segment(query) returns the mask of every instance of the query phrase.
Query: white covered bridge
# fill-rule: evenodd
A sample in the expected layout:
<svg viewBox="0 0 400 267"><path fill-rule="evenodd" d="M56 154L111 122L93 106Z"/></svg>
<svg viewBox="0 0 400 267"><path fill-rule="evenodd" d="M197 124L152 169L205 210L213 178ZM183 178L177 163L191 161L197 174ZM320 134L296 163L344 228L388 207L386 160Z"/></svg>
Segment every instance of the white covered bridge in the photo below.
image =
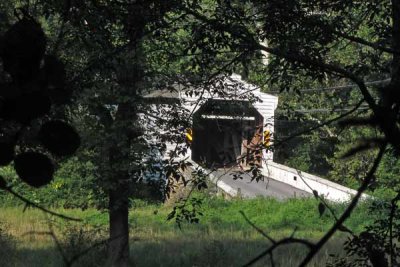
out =
<svg viewBox="0 0 400 267"><path fill-rule="evenodd" d="M322 178L293 169L273 162L273 152L267 148L273 142L274 124L274 114L278 104L278 97L261 92L259 88L243 81L239 75L233 75L217 82L202 90L198 90L196 94L190 94L178 86L176 92L164 91L157 91L144 96L149 99L157 98L159 106L165 103L159 99L175 99L191 114L192 128L189 133L191 141L191 145L186 155L195 167L202 167L215 170L209 177L224 192L232 196L240 195L244 197L269 196L281 199L286 198L311 196L314 190L327 199L334 201L346 201L357 192ZM255 165L260 165L265 181L251 182L251 177L245 174L241 175L241 179L234 180L231 173L239 169L243 170ZM175 150L175 144L167 144L167 150Z"/></svg>

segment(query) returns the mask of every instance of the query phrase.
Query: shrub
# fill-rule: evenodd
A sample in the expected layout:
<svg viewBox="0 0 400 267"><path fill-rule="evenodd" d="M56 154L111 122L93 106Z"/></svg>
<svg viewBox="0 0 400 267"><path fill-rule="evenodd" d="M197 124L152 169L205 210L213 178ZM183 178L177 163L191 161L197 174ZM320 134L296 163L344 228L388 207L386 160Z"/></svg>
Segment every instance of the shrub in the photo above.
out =
<svg viewBox="0 0 400 267"><path fill-rule="evenodd" d="M72 225L67 225L64 231L64 235L62 238L61 247L63 251L65 256L69 261L73 261L73 266L84 266L88 267L95 266L103 266L105 262L106 258L106 241L101 238L105 236L103 232L102 234L102 229L96 228L88 230L80 226Z"/></svg>

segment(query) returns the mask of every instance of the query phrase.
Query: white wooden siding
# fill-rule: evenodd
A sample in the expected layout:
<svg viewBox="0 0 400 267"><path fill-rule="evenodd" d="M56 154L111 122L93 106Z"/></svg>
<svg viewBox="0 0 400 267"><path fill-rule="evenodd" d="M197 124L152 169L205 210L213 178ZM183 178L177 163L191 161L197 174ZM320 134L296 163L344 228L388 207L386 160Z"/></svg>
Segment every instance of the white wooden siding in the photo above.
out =
<svg viewBox="0 0 400 267"><path fill-rule="evenodd" d="M229 101L231 100L250 101L250 99L256 98L260 100L253 103L254 108L260 113L264 121L263 131L268 129L273 135L274 131L274 116L278 103L278 97L261 92L259 88L242 80L239 75L233 74L231 77L227 78L222 82L223 88L227 91L223 93L228 97L222 97L218 95L210 93L214 91L212 87L203 89L201 88L197 90L202 93L198 96L189 96L184 92L185 88L177 88L178 92L176 98L180 99L183 108L187 109L192 116L208 99L225 100ZM264 159L271 160L273 159L273 153L264 151L263 154ZM166 143L167 151L173 150L175 149L175 145L171 143ZM175 97L169 92L164 96L167 98ZM159 92L155 95L158 97L163 97L163 92ZM190 149L185 157L189 157L192 155ZM221 87L217 88L221 90Z"/></svg>
<svg viewBox="0 0 400 267"><path fill-rule="evenodd" d="M260 99L260 102L253 103L254 108L260 113L264 120L264 125L263 130L269 130L273 135L274 131L274 118L275 110L278 104L278 97L261 92L260 89L253 85L249 84L242 80L239 75L233 74L226 82L227 86L234 84L238 85L237 95L244 96L248 98L256 97ZM182 103L185 108L190 111L192 115L209 99L213 99L226 100L223 98L210 94L209 90L204 90L200 101L200 96L196 97L191 97L184 94L179 94L181 95ZM263 158L271 162L273 158L273 154L270 150L269 152L264 151L263 154ZM232 100L245 100L240 98L226 98L227 101Z"/></svg>

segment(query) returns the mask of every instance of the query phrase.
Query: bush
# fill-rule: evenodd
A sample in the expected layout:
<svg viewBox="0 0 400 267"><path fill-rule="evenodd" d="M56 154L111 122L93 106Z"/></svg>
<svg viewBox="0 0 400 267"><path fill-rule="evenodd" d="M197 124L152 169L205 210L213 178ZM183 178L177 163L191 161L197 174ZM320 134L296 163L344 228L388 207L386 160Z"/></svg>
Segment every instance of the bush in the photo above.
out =
<svg viewBox="0 0 400 267"><path fill-rule="evenodd" d="M85 209L89 207L105 206L103 202L107 199L104 193L100 191L98 186L96 186L95 168L91 162L81 162L76 156L61 163L55 175L55 179L48 185L38 189L30 187L18 178L12 166L4 167L0 169L0 175L6 178L7 182L13 187L13 190L24 196L34 202L38 204L50 207L77 208ZM23 205L24 203L18 202L12 195L5 192L0 192L0 200L3 205L8 206Z"/></svg>

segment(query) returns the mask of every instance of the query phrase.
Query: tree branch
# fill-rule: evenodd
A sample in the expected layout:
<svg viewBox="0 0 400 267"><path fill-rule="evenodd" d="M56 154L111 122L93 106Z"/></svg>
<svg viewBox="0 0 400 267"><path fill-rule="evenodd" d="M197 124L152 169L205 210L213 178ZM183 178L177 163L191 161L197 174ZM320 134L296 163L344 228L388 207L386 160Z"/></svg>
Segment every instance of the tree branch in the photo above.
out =
<svg viewBox="0 0 400 267"><path fill-rule="evenodd" d="M269 240L271 243L276 244L277 242L271 237L267 234L261 229L248 219L244 212L243 211L239 211L239 213L243 216L247 223L253 227L256 231Z"/></svg>
<svg viewBox="0 0 400 267"><path fill-rule="evenodd" d="M344 212L341 216L327 233L312 247L310 251L304 259L299 266L306 266L311 260L319 251L322 247L333 235L340 228L344 222L351 214L354 209L357 205L359 200L361 197L363 192L367 189L369 184L373 178L375 172L378 167L385 152L387 144L384 144L381 148L372 166L364 179L362 185L358 188L357 193L352 200Z"/></svg>
<svg viewBox="0 0 400 267"><path fill-rule="evenodd" d="M311 249L315 246L314 244L306 240L296 238L292 237L287 237L289 238L284 238L274 243L267 249L254 258L244 265L243 266L245 267L250 266L257 262L264 257L268 255L271 255L274 250L280 246L290 244L301 244Z"/></svg>
<svg viewBox="0 0 400 267"><path fill-rule="evenodd" d="M395 54L400 55L400 51L397 51L391 48L385 47L376 43L370 42L362 38L356 36L352 36L342 32L334 31L333 32L334 34L340 37L348 40L352 42L360 44L371 47L371 48L385 52L392 54Z"/></svg>
<svg viewBox="0 0 400 267"><path fill-rule="evenodd" d="M270 259L272 266L274 266L273 253L272 253L275 249L281 245L287 244L298 243L306 246L311 249L315 246L313 243L306 240L295 238L294 239L294 235L296 231L296 228L290 237L277 241L275 240L267 234L247 218L243 211L239 211L246 221L248 223L258 232L269 240L272 244L273 245L243 266L249 266L253 264L259 260L267 255L270 255Z"/></svg>
<svg viewBox="0 0 400 267"><path fill-rule="evenodd" d="M301 131L290 136L274 144L275 147L280 145L297 137L302 135L313 131L330 124L332 123L340 120L355 112L361 106L364 101L365 100L361 100L361 101L357 103L355 107L347 112L344 113L334 118L321 123L315 126L305 130Z"/></svg>
<svg viewBox="0 0 400 267"><path fill-rule="evenodd" d="M20 195L12 190L11 187L6 187L2 189L10 193L25 203L26 203L27 206L31 206L36 208L48 214L64 219L72 221L76 221L78 222L83 220L71 217L61 214L54 212L43 207L29 200L21 195Z"/></svg>
<svg viewBox="0 0 400 267"><path fill-rule="evenodd" d="M225 25L218 20L209 18L186 7L185 11L197 19L214 27L214 29L223 31L229 33L233 37L243 41L254 50L261 50L292 62L298 62L308 66L317 67L323 71L328 72L348 78L358 86L365 100L376 115L379 111L374 99L368 90L363 80L351 72L340 66L320 60L316 60L300 54L282 50L282 49L268 47L260 43L254 38L252 33L245 28L237 25ZM236 27L240 27L241 31L235 31Z"/></svg>

